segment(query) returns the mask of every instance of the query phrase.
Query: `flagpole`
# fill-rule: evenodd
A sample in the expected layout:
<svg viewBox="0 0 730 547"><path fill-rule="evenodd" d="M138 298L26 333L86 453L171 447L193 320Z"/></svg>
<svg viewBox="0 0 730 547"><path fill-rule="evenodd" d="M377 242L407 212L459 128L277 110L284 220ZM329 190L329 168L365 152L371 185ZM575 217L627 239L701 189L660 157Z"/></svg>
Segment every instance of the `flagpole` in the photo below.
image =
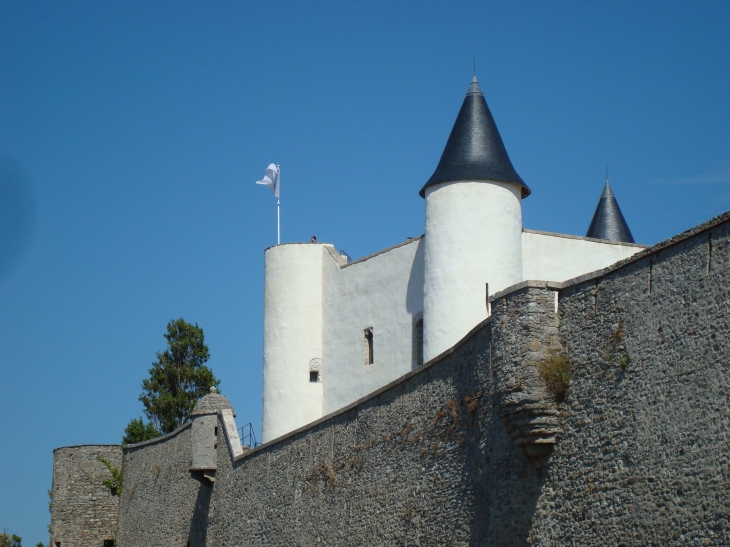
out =
<svg viewBox="0 0 730 547"><path fill-rule="evenodd" d="M280 245L280 200L277 196L277 245ZM277 189L280 193L280 167L281 166L277 165Z"/></svg>

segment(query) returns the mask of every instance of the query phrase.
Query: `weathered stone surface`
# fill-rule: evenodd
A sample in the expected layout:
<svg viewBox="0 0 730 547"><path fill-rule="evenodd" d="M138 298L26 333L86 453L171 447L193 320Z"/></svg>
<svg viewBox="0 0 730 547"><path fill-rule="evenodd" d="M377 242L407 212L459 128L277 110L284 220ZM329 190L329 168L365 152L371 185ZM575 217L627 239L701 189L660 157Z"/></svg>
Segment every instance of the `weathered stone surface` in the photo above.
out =
<svg viewBox="0 0 730 547"><path fill-rule="evenodd" d="M210 485L190 479L190 426L160 439L128 447L118 538L122 547L146 546L313 545L577 545L591 547L610 545L730 545L730 457L727 450L730 425L730 243L727 214L608 270L563 284L530 281L492 299L492 316L437 362L431 362L362 400L293 433L231 459L223 427L218 428L216 484ZM564 402L555 403L536 367L553 352L562 352L570 358L573 377ZM555 291L559 291L559 311L555 313Z"/></svg>
<svg viewBox="0 0 730 547"><path fill-rule="evenodd" d="M532 537L536 545L730 545L730 470L728 434L730 430L730 276L728 223L709 222L705 231L693 230L689 239L673 238L675 245L659 244L659 252L644 251L644 257L606 275L565 289L560 295L561 335L565 350L574 364L573 386L564 404L561 434L552 457L549 473L534 519Z"/></svg>
<svg viewBox="0 0 730 547"><path fill-rule="evenodd" d="M196 404L191 414L193 416L205 414L214 414L224 409L229 409L233 412L233 408L229 400L224 396L218 393L216 393L215 388L211 388L211 392L200 399Z"/></svg>
<svg viewBox="0 0 730 547"><path fill-rule="evenodd" d="M192 478L189 469L192 463L191 423L189 422L172 433L146 442L128 446L125 450L125 473L120 505L120 527L117 545L162 546L186 546L189 538L193 545L206 545L196 540L192 526L201 526L205 524L194 518L198 506L207 508L205 495L208 491L201 487L201 482Z"/></svg>
<svg viewBox="0 0 730 547"><path fill-rule="evenodd" d="M85 445L59 448L54 451L50 536L52 545L83 547L102 547L104 540L112 540L116 537L119 509L119 497L113 496L108 488L101 483L105 480L111 478L111 474L99 458L104 458L115 468L121 467L122 459L122 448L118 445Z"/></svg>
<svg viewBox="0 0 730 547"><path fill-rule="evenodd" d="M560 432L558 410L552 395L547 389L538 371L538 363L549 358L560 346L557 334L559 322L555 309L555 292L548 289L526 285L492 302L492 313L495 318L493 348L493 371L495 383L495 402L498 414L508 433L517 446L523 447L529 456L540 459L548 456ZM537 461L538 466L544 465L545 461Z"/></svg>

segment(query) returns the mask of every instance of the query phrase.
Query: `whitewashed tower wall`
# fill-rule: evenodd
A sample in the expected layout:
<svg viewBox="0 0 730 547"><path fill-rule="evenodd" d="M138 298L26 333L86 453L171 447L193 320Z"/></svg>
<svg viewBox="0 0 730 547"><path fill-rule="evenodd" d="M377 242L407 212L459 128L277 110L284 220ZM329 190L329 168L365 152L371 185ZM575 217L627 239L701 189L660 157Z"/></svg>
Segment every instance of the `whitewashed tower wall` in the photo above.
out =
<svg viewBox="0 0 730 547"><path fill-rule="evenodd" d="M490 292L495 292L522 281L522 219L520 187L509 183L474 181L461 181L437 184L426 189L424 313L424 359L429 360L451 347L487 316L486 286L488 282Z"/></svg>
<svg viewBox="0 0 730 547"><path fill-rule="evenodd" d="M262 441L266 442L322 417L322 383L310 381L311 362L322 359L322 274L324 246L319 244L284 244L268 248L265 253L264 308L264 356Z"/></svg>
<svg viewBox="0 0 730 547"><path fill-rule="evenodd" d="M487 294L501 290L523 280L522 247L522 220L521 199L529 195L530 191L513 167L475 75L457 117L436 170L419 193L426 200L425 225L424 309L424 359L429 360L450 348L488 315Z"/></svg>

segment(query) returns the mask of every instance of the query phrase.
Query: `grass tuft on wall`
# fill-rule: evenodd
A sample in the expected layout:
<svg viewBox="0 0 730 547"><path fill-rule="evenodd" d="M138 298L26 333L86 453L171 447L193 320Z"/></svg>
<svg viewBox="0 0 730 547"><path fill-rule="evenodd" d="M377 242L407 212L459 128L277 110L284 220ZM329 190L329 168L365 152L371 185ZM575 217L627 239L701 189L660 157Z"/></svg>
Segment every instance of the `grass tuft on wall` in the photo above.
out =
<svg viewBox="0 0 730 547"><path fill-rule="evenodd" d="M567 392L570 382L572 376L569 358L565 355L556 353L542 361L538 362L538 367L540 374L546 385L546 386L557 402L562 402Z"/></svg>

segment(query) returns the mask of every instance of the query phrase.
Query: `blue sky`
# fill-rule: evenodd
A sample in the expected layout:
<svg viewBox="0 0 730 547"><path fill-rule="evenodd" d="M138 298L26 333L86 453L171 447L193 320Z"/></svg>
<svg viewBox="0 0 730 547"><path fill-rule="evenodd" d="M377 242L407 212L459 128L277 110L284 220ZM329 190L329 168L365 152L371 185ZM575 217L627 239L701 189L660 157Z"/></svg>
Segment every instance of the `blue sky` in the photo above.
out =
<svg viewBox="0 0 730 547"><path fill-rule="evenodd" d="M237 411L239 426L250 421L260 433L262 376L263 250L276 242L276 202L269 191L254 184L271 161L282 165L282 241L307 241L312 234L358 258L423 232L423 202L417 192L434 170L469 84L474 57L479 80L515 167L533 192L523 203L524 227L584 236L602 189L606 161L614 191L637 242L653 244L730 209L730 2L309 2L289 3L91 2L43 3L0 1L0 327L2 387L0 406L0 527L22 536L28 545L48 540L47 492L51 485L52 449L63 445L119 442L126 423L142 414L140 384L157 352L163 349L166 322L179 316L204 328L214 371Z"/></svg>

